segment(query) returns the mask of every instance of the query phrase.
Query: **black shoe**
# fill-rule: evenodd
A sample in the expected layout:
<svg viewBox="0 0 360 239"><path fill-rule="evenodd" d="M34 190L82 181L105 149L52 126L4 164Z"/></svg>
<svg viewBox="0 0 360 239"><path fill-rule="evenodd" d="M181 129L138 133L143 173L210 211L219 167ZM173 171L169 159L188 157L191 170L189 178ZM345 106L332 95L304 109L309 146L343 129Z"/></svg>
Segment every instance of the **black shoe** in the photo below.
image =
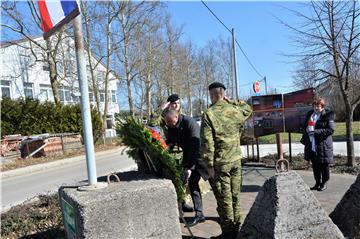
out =
<svg viewBox="0 0 360 239"><path fill-rule="evenodd" d="M312 190L318 190L319 192L320 185L319 184L315 184L314 186L309 189Z"/></svg>
<svg viewBox="0 0 360 239"><path fill-rule="evenodd" d="M322 183L318 189L318 191L323 191L327 189L327 186L325 182L323 185Z"/></svg>
<svg viewBox="0 0 360 239"><path fill-rule="evenodd" d="M223 234L219 234L221 235L215 236L210 237L210 239L223 239L223 237L224 239Z"/></svg>
<svg viewBox="0 0 360 239"><path fill-rule="evenodd" d="M238 234L236 234L233 232L223 232L223 233L217 236L210 237L210 239L235 239L237 235Z"/></svg>
<svg viewBox="0 0 360 239"><path fill-rule="evenodd" d="M183 203L182 206L182 211L185 212L193 212L194 211L193 207L192 207L189 205L185 203Z"/></svg>
<svg viewBox="0 0 360 239"><path fill-rule="evenodd" d="M205 220L206 220L204 216L195 216L195 218L187 224L189 225L187 226L192 227L198 224L199 223L205 222Z"/></svg>

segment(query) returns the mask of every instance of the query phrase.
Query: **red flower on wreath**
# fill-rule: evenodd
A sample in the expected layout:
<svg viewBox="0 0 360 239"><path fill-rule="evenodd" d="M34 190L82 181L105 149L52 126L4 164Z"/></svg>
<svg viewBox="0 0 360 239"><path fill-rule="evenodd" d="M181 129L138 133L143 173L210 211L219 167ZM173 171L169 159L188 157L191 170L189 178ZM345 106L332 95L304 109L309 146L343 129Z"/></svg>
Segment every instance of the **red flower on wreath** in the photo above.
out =
<svg viewBox="0 0 360 239"><path fill-rule="evenodd" d="M152 131L152 138L153 138L158 141L160 141L161 138L160 133L159 135L156 131Z"/></svg>
<svg viewBox="0 0 360 239"><path fill-rule="evenodd" d="M167 146L164 140L162 139L160 134L154 130L151 129L151 134L152 138L159 142L161 146L165 149L167 148Z"/></svg>

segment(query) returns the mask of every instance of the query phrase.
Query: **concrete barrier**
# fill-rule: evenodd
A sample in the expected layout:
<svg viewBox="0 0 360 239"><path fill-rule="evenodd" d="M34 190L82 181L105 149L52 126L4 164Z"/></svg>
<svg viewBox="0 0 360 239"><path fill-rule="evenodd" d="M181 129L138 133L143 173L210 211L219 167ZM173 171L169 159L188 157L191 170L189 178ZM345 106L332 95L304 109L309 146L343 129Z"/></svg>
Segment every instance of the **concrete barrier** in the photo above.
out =
<svg viewBox="0 0 360 239"><path fill-rule="evenodd" d="M330 215L330 217L333 221L339 228L346 237L351 238L360 238L360 173L354 182L347 191L339 203L334 210Z"/></svg>
<svg viewBox="0 0 360 239"><path fill-rule="evenodd" d="M176 193L173 185L170 180L158 179L147 176L135 171L118 174L122 182L111 183L107 188L91 191L78 191L77 187L61 187L59 190L65 228L68 238L91 238L95 239L128 238L181 238L181 233L178 210ZM104 178L98 180L104 182Z"/></svg>
<svg viewBox="0 0 360 239"><path fill-rule="evenodd" d="M298 173L291 171L290 172L278 174L266 180L262 188L258 194L253 205L243 223L238 238L254 239L257 238L267 239L274 238L284 239L289 238L303 239L338 238L344 238L341 232L331 220L314 195Z"/></svg>

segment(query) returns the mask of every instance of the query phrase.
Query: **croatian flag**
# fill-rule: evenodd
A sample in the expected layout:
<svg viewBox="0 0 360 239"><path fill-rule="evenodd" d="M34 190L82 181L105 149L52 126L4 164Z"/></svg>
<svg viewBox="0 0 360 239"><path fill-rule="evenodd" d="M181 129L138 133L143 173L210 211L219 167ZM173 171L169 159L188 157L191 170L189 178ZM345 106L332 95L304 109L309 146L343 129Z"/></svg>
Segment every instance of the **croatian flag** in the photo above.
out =
<svg viewBox="0 0 360 239"><path fill-rule="evenodd" d="M44 32L44 38L47 38L54 33L58 29L65 24L69 22L79 14L79 7L77 1L73 0L38 0L38 4L42 21L42 28Z"/></svg>

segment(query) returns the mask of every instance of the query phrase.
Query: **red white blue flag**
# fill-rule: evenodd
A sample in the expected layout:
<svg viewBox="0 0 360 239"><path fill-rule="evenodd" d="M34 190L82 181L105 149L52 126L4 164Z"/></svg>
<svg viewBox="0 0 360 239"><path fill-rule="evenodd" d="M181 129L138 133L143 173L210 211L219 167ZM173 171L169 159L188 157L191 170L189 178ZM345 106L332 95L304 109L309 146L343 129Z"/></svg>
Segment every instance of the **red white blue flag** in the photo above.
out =
<svg viewBox="0 0 360 239"><path fill-rule="evenodd" d="M38 4L42 21L42 28L44 32L44 37L45 39L54 33L58 29L65 24L69 22L79 14L79 8L78 4L76 0L38 0Z"/></svg>

